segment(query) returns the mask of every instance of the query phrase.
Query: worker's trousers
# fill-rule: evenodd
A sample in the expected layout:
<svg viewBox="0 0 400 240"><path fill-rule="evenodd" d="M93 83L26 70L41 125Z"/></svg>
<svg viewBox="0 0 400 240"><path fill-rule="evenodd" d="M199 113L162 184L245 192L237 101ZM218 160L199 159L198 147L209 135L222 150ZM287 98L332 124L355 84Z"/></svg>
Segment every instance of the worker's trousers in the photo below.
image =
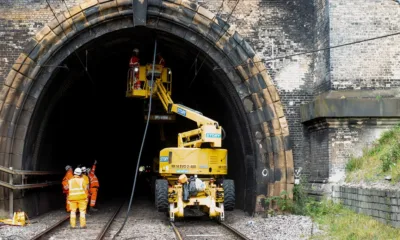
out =
<svg viewBox="0 0 400 240"><path fill-rule="evenodd" d="M80 225L81 227L85 227L86 225L86 215L87 201L86 199L84 200L74 201L70 201L70 207L71 211L70 214L70 223L72 228L76 227L76 212L79 206L80 216Z"/></svg>
<svg viewBox="0 0 400 240"><path fill-rule="evenodd" d="M90 188L90 207L94 207L96 203L98 191L98 188Z"/></svg>

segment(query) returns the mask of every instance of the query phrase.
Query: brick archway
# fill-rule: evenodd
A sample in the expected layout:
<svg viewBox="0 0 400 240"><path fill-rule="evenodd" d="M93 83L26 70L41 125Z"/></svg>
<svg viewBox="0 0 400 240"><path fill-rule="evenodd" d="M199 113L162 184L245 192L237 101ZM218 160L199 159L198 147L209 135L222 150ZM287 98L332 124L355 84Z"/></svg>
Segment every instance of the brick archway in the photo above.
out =
<svg viewBox="0 0 400 240"><path fill-rule="evenodd" d="M187 0L164 1L160 0L149 0L146 27L169 33L182 38L195 46L209 56L218 66L216 74L225 76L229 79L232 89L240 100L239 104L245 114L248 124L251 141L246 159L247 189L246 199L251 209L255 210L256 199L267 195L278 195L281 190L290 190L293 186L293 161L287 121L284 115L280 99L263 63L261 63L250 46L237 32L233 32L226 23L207 10ZM2 154L0 165L21 169L27 157L25 152L29 125L39 98L46 87L47 83L56 69L51 67L44 68L40 65L58 65L74 51L86 43L103 35L120 29L133 27L131 1L124 0L110 1L89 1L59 15L33 37L12 67L1 90L0 99L1 106L0 117L1 140L0 147Z"/></svg>

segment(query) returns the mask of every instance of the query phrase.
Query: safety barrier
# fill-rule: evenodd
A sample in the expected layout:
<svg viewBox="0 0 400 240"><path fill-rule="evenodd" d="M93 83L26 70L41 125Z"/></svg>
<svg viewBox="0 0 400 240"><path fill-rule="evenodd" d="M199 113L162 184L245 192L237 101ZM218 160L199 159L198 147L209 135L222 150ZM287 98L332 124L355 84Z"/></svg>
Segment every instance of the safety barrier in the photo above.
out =
<svg viewBox="0 0 400 240"><path fill-rule="evenodd" d="M27 177L25 176L32 175L40 176L47 175L61 175L62 173L63 172L51 171L42 171L20 170L14 170L10 167L11 168L5 168L7 167L0 166L0 172L4 172L13 175L9 177L9 182L1 181L0 179L0 186L4 187L9 189L9 211L10 215L12 215L14 211L13 207L14 197L14 190L24 190L28 189L41 188L59 184L61 182L57 181L38 183L28 184L27 181ZM15 175L21 176L22 181L22 184L13 184L14 176Z"/></svg>

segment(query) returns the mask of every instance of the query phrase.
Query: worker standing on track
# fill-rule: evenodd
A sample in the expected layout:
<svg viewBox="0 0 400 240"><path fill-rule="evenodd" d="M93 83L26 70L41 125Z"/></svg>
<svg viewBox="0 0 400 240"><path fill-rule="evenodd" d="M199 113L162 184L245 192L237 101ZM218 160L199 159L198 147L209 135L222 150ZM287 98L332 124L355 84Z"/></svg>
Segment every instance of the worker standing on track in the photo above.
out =
<svg viewBox="0 0 400 240"><path fill-rule="evenodd" d="M66 196L66 211L69 212L70 212L70 208L68 198L68 181L73 178L73 174L72 167L69 165L68 165L65 167L66 173L62 181L63 191L63 192Z"/></svg>
<svg viewBox="0 0 400 240"><path fill-rule="evenodd" d="M70 215L70 220L71 228L76 228L76 212L79 207L80 214L80 228L86 228L86 213L88 194L88 185L82 176L82 168L76 168L74 172L73 178L68 181L69 192L68 195L68 200L70 203L71 212Z"/></svg>
<svg viewBox="0 0 400 240"><path fill-rule="evenodd" d="M99 186L99 182L97 176L96 177L95 172L97 161L98 160L95 160L93 165L92 168L88 168L87 171L89 176L90 184L90 210L92 211L96 211L99 209L95 208L97 197Z"/></svg>
<svg viewBox="0 0 400 240"><path fill-rule="evenodd" d="M159 54L158 52L157 57L157 64L162 65L164 68L165 66L165 61L160 52Z"/></svg>

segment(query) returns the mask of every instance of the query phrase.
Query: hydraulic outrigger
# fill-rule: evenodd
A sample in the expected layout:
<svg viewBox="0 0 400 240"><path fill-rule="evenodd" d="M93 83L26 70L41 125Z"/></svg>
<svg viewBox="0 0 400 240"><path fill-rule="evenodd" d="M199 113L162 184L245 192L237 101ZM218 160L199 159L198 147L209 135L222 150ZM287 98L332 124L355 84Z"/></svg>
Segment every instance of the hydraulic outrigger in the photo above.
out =
<svg viewBox="0 0 400 240"><path fill-rule="evenodd" d="M235 190L233 180L223 179L223 176L227 174L227 149L221 149L223 129L218 122L206 117L202 113L180 104L175 104L171 98L172 88L172 70L161 65L154 65L154 73L152 63L129 70L126 97L148 99L152 93L152 98L160 100L165 110L168 114L174 113L187 118L197 123L197 129L192 130L178 134L178 146L173 148L165 148L160 151L159 164L159 173L163 178L156 180L155 200L157 209L163 212L169 211L170 221L174 221L175 217L184 217L184 209L188 207L200 209L211 217L223 221L225 210L233 210L235 203ZM154 85L151 92L151 82L152 74L154 74ZM138 80L141 88L134 87L139 85Z"/></svg>

